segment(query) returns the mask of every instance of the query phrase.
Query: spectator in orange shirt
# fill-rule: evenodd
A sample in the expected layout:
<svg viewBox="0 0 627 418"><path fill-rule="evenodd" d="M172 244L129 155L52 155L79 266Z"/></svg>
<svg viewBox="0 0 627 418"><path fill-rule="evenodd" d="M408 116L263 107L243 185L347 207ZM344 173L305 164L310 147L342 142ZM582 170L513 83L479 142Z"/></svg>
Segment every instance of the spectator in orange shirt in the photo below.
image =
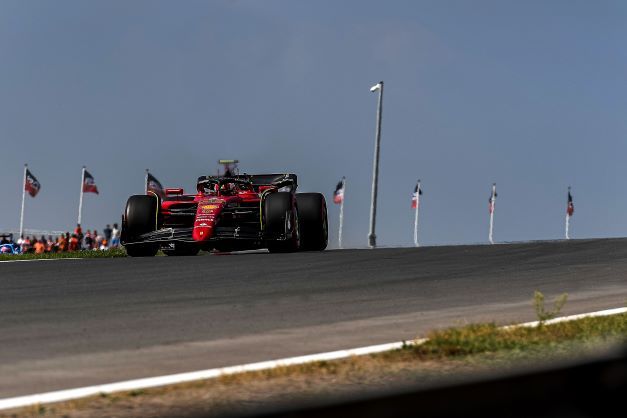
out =
<svg viewBox="0 0 627 418"><path fill-rule="evenodd" d="M82 249L83 237L84 237L81 225L78 223L76 228L74 232L76 234L78 241L78 248L79 250ZM69 238L68 241L70 241Z"/></svg>
<svg viewBox="0 0 627 418"><path fill-rule="evenodd" d="M46 246L42 240L35 240L34 246L34 250L36 254L42 254L45 252L46 248Z"/></svg>
<svg viewBox="0 0 627 418"><path fill-rule="evenodd" d="M73 234L71 238L70 238L68 250L71 251L77 251L79 248L79 241L76 234Z"/></svg>
<svg viewBox="0 0 627 418"><path fill-rule="evenodd" d="M61 234L57 241L58 243L58 250L59 252L63 252L67 251L68 243L67 239L66 238L63 234Z"/></svg>

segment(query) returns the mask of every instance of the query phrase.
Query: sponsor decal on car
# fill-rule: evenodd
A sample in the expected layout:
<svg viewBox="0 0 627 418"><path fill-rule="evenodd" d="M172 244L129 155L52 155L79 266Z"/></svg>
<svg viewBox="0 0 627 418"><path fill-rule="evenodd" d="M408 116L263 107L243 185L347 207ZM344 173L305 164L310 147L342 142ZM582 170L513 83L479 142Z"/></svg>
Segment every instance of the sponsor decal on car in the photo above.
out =
<svg viewBox="0 0 627 418"><path fill-rule="evenodd" d="M201 209L203 213L207 213L219 208L219 205L213 204L209 204L207 205L203 205L202 204Z"/></svg>

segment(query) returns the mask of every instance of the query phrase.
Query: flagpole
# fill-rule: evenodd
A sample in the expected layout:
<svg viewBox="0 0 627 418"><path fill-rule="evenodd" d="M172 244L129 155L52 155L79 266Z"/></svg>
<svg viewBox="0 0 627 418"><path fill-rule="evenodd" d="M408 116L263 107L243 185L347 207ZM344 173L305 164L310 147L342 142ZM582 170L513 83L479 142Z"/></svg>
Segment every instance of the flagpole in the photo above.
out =
<svg viewBox="0 0 627 418"><path fill-rule="evenodd" d="M148 181L149 169L146 169L145 172L145 194L148 194Z"/></svg>
<svg viewBox="0 0 627 418"><path fill-rule="evenodd" d="M338 236L339 248L342 249L342 242L343 220L343 213L344 203L346 188L346 181L344 177L343 176L342 183L342 199L340 205L339 226L339 232Z"/></svg>
<svg viewBox="0 0 627 418"><path fill-rule="evenodd" d="M23 178L22 197L21 208L20 223L19 237L20 239L23 235L23 226L24 214L25 202L26 182L27 168L27 164L24 164L24 174Z"/></svg>
<svg viewBox="0 0 627 418"><path fill-rule="evenodd" d="M565 239L568 240L570 239L569 234L569 224L570 216L568 212L570 206L570 199L567 203L567 207L565 223ZM570 195L571 187L569 185L568 189L569 197Z"/></svg>
<svg viewBox="0 0 627 418"><path fill-rule="evenodd" d="M421 182L419 179L417 183L416 200L416 207L414 225L414 245L419 248L418 235L418 222L419 216L420 202L420 198Z"/></svg>
<svg viewBox="0 0 627 418"><path fill-rule="evenodd" d="M490 220L489 231L489 240L490 244L494 244L493 238L494 216L495 209L496 193L496 183L493 183L492 189L491 202Z"/></svg>
<svg viewBox="0 0 627 418"><path fill-rule="evenodd" d="M83 201L83 191L84 179L86 167L84 166L82 167L81 184L80 193L79 204L78 219L76 223L81 224L82 207Z"/></svg>

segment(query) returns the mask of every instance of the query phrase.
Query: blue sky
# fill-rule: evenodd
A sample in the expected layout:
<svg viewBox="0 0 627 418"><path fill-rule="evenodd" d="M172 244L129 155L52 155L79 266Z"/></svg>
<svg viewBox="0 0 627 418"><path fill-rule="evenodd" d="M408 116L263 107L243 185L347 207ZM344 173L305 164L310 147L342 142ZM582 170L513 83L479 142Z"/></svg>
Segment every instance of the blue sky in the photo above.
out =
<svg viewBox="0 0 627 418"><path fill-rule="evenodd" d="M218 158L239 158L243 172L293 171L299 175L302 191L323 191L329 200L337 180L346 175L345 244L366 246L377 97L368 88L380 80L385 80L378 232L380 245L411 245L412 237L411 193L417 177L423 180L420 240L425 244L475 243L487 241L488 217L487 203L491 182L497 182L498 192L495 232L496 241L561 238L563 234L567 187L572 184L575 203L571 237L627 236L626 156L627 152L627 47L627 3L618 1L314 1L0 1L0 122L2 182L0 186L0 229L15 229L19 223L23 163L27 162L43 186L37 198L26 197L26 228L65 230L76 222L81 165L87 165L102 193L85 197L83 219L85 227L100 228L119 219L127 196L142 192L145 167L165 184L193 189L196 176L215 172ZM336 238L338 207L330 204L332 239Z"/></svg>

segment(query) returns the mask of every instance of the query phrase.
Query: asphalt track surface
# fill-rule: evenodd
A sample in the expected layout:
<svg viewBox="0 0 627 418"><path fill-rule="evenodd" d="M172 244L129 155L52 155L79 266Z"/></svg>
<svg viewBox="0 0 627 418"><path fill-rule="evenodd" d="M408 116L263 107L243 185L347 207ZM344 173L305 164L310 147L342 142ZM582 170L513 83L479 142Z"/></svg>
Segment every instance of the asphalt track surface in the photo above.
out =
<svg viewBox="0 0 627 418"><path fill-rule="evenodd" d="M364 250L338 250L319 253L203 255L194 257L121 258L0 263L0 398L294 356L414 338L434 328L480 321L495 321L501 324L537 320L531 301L535 289L544 292L548 299L565 292L570 296L562 314L575 314L627 305L627 238L482 246L467 246Z"/></svg>

